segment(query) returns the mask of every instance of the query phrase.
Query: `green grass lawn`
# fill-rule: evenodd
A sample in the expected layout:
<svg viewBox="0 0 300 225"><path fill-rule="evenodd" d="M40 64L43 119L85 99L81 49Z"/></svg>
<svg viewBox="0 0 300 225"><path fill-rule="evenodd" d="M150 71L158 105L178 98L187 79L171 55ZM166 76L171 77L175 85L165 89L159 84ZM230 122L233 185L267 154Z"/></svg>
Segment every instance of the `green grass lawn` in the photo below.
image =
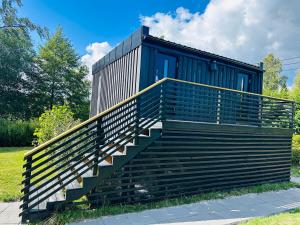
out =
<svg viewBox="0 0 300 225"><path fill-rule="evenodd" d="M21 191L22 169L24 153L32 147L1 147L0 150L0 202L14 201L19 199L21 195L20 189Z"/></svg>
<svg viewBox="0 0 300 225"><path fill-rule="evenodd" d="M266 217L258 218L253 219L246 222L241 223L240 225L299 225L300 223L300 209L296 209L289 212L281 213L279 214Z"/></svg>

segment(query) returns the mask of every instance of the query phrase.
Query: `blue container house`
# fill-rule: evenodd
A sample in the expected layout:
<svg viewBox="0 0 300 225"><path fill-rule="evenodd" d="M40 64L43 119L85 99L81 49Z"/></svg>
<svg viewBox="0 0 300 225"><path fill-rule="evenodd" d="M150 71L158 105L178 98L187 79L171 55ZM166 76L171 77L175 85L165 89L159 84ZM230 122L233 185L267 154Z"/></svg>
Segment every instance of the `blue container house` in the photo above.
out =
<svg viewBox="0 0 300 225"><path fill-rule="evenodd" d="M149 86L160 79L167 77L188 81L254 93L261 94L262 92L263 71L262 64L256 66L207 52L192 48L149 35L149 28L143 26L135 32L117 46L104 57L94 64L92 72L93 76L91 111L91 116L95 115L125 99Z"/></svg>

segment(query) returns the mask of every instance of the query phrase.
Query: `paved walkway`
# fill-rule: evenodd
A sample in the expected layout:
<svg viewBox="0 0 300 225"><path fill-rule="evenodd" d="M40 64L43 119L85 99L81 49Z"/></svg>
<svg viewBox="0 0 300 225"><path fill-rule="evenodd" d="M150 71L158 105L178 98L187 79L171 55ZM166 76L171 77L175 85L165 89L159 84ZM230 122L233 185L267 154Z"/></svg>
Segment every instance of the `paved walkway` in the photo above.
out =
<svg viewBox="0 0 300 225"><path fill-rule="evenodd" d="M21 224L21 220L19 217L20 209L19 211L20 202L11 202L9 203L0 203L0 224L3 225L12 225Z"/></svg>
<svg viewBox="0 0 300 225"><path fill-rule="evenodd" d="M71 224L76 225L137 225L155 225L153 224L176 225L182 224L187 225L216 225L237 223L237 222L254 217L261 216L266 216L272 214L277 213L291 209L300 207L300 189L292 189L275 192L267 192L259 194L249 194L225 199L206 201L202 201L198 203L189 204L173 207L149 210L137 213L124 214L113 216L106 216L98 219L83 221ZM0 203L0 225L14 225L21 224L20 219L18 215L20 211L19 208L20 202L13 202L9 203ZM292 181L300 183L300 177L297 178L293 177Z"/></svg>
<svg viewBox="0 0 300 225"><path fill-rule="evenodd" d="M297 183L299 183L300 185L300 177L291 177L291 181Z"/></svg>
<svg viewBox="0 0 300 225"><path fill-rule="evenodd" d="M77 223L72 223L72 225L152 225L156 224L171 225L178 225L182 224L187 225L219 225L236 223L253 217L264 216L285 211L291 209L300 207L300 189L296 188L275 192L269 192L258 194L249 194L225 199L206 201L178 206L151 210L147 210L142 212L136 213L123 214L114 216L106 216L98 219L82 221Z"/></svg>

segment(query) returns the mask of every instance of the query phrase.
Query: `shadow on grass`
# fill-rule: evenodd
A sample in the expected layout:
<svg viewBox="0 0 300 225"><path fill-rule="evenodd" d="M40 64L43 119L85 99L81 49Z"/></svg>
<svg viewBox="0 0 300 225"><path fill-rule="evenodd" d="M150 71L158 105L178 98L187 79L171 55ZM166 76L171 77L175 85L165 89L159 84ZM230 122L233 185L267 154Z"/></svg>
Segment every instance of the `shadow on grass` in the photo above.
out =
<svg viewBox="0 0 300 225"><path fill-rule="evenodd" d="M32 146L27 146L25 147L0 147L0 154L3 153L15 153L13 152L17 153L23 151L27 151L33 148Z"/></svg>

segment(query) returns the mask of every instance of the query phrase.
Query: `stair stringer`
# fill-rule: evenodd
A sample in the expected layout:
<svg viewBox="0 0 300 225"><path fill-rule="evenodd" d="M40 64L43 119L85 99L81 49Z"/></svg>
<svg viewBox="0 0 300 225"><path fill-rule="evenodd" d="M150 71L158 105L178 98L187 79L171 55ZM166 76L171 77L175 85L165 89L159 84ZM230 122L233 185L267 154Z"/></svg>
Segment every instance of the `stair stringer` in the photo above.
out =
<svg viewBox="0 0 300 225"><path fill-rule="evenodd" d="M125 146L126 150L126 155L117 155L113 156L113 164L105 166L99 166L98 176L83 177L82 188L67 189L66 192L65 200L61 201L51 202L47 202L47 209L50 211L59 210L63 209L66 204L75 200L77 200L86 195L88 197L89 193L95 188L103 182L106 178L110 176L133 158L140 152L147 148L149 146L161 136L162 128L149 128L149 136L139 136L139 140L138 145L131 145Z"/></svg>

